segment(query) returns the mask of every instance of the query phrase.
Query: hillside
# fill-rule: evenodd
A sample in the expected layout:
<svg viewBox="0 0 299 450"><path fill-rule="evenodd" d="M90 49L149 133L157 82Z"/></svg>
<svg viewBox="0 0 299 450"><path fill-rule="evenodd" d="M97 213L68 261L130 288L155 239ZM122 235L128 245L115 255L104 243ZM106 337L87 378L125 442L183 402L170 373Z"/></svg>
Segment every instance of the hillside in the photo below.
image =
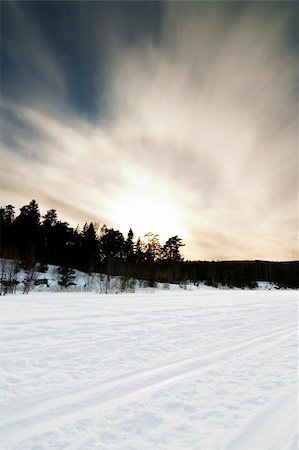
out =
<svg viewBox="0 0 299 450"><path fill-rule="evenodd" d="M167 290L175 291L182 290L201 290L228 289L228 287L220 284L216 287L200 281L194 282L187 280L181 283L153 282L146 280L139 280L131 277L117 276L108 276L107 274L95 273L88 274L74 269L64 268L53 265L49 265L45 266L38 264L29 270L12 260L0 259L1 287L1 294L39 292L85 292L110 293L156 292L154 291ZM277 284L265 281L260 281L255 284L255 289L265 289L269 290L280 288Z"/></svg>

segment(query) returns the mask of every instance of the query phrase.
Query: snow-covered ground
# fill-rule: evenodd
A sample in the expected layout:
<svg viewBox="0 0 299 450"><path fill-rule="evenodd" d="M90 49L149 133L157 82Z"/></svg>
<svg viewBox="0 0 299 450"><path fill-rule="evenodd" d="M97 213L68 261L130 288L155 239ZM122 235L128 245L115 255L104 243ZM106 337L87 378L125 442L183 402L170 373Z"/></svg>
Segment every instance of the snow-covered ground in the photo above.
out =
<svg viewBox="0 0 299 450"><path fill-rule="evenodd" d="M297 420L297 328L298 322L297 291L233 291L201 289L197 291L177 291L157 290L155 294L148 293L108 295L89 293L35 293L1 297L1 358L0 365L2 385L1 401L0 440L2 449L35 450L115 450L297 450L298 443Z"/></svg>

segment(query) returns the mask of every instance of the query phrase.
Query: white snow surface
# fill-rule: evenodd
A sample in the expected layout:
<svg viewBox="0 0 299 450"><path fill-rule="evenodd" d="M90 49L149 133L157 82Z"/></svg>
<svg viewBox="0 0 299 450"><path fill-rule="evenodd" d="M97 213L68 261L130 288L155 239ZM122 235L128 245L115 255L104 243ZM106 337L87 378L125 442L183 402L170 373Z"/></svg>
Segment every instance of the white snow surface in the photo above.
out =
<svg viewBox="0 0 299 450"><path fill-rule="evenodd" d="M2 450L94 450L298 450L298 400L297 369L298 317L297 292L285 290L246 291L202 290L195 291L156 291L155 295L146 293L109 295L90 293L35 293L1 297L1 398L0 441Z"/></svg>

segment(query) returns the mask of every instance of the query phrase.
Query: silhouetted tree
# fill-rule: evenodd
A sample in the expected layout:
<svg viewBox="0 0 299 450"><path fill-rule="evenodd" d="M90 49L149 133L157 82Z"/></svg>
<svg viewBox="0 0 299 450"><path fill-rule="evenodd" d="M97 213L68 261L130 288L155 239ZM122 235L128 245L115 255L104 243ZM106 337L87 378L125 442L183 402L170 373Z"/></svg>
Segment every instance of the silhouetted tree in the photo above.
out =
<svg viewBox="0 0 299 450"><path fill-rule="evenodd" d="M15 230L14 206L8 205L4 208L0 208L0 257L7 257L14 258L16 255Z"/></svg>
<svg viewBox="0 0 299 450"><path fill-rule="evenodd" d="M108 228L104 225L101 229L100 247L103 257L106 258L112 257L121 258L124 256L125 242L124 237L121 232L112 228Z"/></svg>
<svg viewBox="0 0 299 450"><path fill-rule="evenodd" d="M37 257L37 244L38 234L40 223L40 214L38 205L36 201L32 200L29 204L24 206L20 209L20 213L15 222L16 226L16 230L17 242L20 253L21 259L28 261L29 258L33 262Z"/></svg>
<svg viewBox="0 0 299 450"><path fill-rule="evenodd" d="M52 228L57 222L57 213L55 209L49 209L43 217L43 224L44 228Z"/></svg>
<svg viewBox="0 0 299 450"><path fill-rule="evenodd" d="M68 226L70 225L66 222L57 221L53 227L52 232L52 238L51 245L52 243L51 254L51 263L59 265L64 265L68 266L74 258L72 258L73 252L73 229Z"/></svg>
<svg viewBox="0 0 299 450"><path fill-rule="evenodd" d="M124 252L125 258L127 262L133 262L134 260L134 234L132 230L132 228L130 228L128 232L127 238L124 245Z"/></svg>
<svg viewBox="0 0 299 450"><path fill-rule="evenodd" d="M144 244L144 250L143 252L145 256L145 260L149 262L151 262L159 260L161 256L161 246L159 240L159 236L151 232L149 232L144 235L147 239L147 240Z"/></svg>
<svg viewBox="0 0 299 450"><path fill-rule="evenodd" d="M12 205L8 205L4 208L1 208L1 209L3 212L3 218L5 222L6 223L10 225L13 224L15 217L14 207Z"/></svg>
<svg viewBox="0 0 299 450"><path fill-rule="evenodd" d="M90 223L88 226L86 222L83 229L81 242L82 246L82 259L83 269L89 271L87 272L92 272L94 269L95 260L98 253L98 241L94 227L93 223Z"/></svg>
<svg viewBox="0 0 299 450"><path fill-rule="evenodd" d="M145 256L143 250L144 246L142 242L140 237L139 236L135 245L135 249L134 253L135 257L135 261L137 264L145 261Z"/></svg>
<svg viewBox="0 0 299 450"><path fill-rule="evenodd" d="M43 221L41 225L40 232L41 248L42 246L41 255L41 262L44 263L51 262L52 258L53 250L53 246L55 243L55 226L58 220L57 217L57 213L55 209L49 209L43 217Z"/></svg>
<svg viewBox="0 0 299 450"><path fill-rule="evenodd" d="M182 259L180 252L180 248L186 244L182 244L182 239L180 238L176 235L168 239L165 243L162 249L162 258L168 260L177 261L181 261Z"/></svg>

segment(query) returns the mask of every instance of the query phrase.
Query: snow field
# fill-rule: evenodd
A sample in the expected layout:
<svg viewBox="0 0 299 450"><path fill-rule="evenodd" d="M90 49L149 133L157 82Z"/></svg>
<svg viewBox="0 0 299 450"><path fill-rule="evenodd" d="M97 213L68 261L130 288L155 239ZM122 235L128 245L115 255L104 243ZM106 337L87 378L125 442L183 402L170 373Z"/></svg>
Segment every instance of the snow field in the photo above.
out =
<svg viewBox="0 0 299 450"><path fill-rule="evenodd" d="M293 291L247 291L202 290L198 291L158 291L154 294L106 295L87 293L34 293L27 295L7 296L0 298L1 312L1 344L0 368L2 382L0 432L2 448L12 450L73 450L77 449L124 450L296 450L298 445L297 345L298 331L297 293Z"/></svg>

